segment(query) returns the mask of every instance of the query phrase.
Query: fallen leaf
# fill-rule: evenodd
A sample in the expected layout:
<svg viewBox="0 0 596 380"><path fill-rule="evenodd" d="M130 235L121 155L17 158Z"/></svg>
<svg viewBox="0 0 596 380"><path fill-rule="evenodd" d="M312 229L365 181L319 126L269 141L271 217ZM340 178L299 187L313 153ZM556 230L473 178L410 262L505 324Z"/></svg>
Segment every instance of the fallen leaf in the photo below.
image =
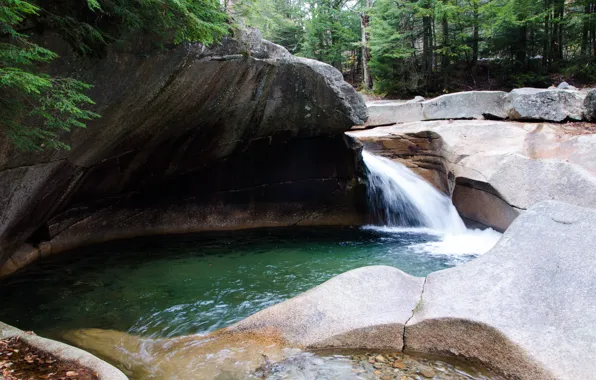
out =
<svg viewBox="0 0 596 380"><path fill-rule="evenodd" d="M74 371L68 371L66 374L67 377L74 377L78 375L78 373Z"/></svg>

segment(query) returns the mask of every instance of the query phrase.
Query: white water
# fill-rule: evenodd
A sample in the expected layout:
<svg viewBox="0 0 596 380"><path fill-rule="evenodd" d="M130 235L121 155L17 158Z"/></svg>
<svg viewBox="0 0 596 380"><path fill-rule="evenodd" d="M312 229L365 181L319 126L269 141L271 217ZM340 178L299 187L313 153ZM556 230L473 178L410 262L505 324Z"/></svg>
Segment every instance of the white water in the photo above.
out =
<svg viewBox="0 0 596 380"><path fill-rule="evenodd" d="M412 171L400 163L363 151L363 158L368 170L368 201L374 225L364 227L382 232L401 232L424 233L438 235L439 241L420 244L413 247L420 251L438 255L465 256L482 254L491 249L502 234L491 229L483 230L471 230L467 229L450 199Z"/></svg>

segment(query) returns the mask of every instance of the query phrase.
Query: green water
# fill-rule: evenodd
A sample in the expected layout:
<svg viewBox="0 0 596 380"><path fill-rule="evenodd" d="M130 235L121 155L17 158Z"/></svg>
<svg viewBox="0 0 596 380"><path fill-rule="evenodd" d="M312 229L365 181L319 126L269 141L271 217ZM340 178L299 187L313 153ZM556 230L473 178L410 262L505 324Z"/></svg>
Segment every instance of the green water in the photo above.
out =
<svg viewBox="0 0 596 380"><path fill-rule="evenodd" d="M129 331L139 335L167 337L212 331L228 325L264 308L289 298L348 270L367 265L392 265L418 277L469 260L474 256L435 255L422 251L419 244L439 240L437 236L419 232L382 232L349 228L288 228L210 233L142 238L87 247L41 261L0 283L0 320L24 329L52 336L63 330L78 328L97 328Z"/></svg>

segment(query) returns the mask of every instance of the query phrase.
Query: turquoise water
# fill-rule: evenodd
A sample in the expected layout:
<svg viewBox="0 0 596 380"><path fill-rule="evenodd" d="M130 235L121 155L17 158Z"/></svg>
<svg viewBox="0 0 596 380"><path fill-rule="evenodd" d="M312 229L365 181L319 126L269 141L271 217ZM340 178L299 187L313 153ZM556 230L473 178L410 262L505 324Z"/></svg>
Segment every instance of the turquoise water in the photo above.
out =
<svg viewBox="0 0 596 380"><path fill-rule="evenodd" d="M78 328L97 328L129 331L139 335L167 337L212 331L228 325L264 308L289 298L348 270L368 265L391 265L418 277L471 259L475 255L437 255L424 251L423 244L440 240L437 235L421 232L386 232L353 228L286 228L237 231L143 238L103 244L84 248L38 262L0 283L0 320L37 333L55 336L63 330Z"/></svg>

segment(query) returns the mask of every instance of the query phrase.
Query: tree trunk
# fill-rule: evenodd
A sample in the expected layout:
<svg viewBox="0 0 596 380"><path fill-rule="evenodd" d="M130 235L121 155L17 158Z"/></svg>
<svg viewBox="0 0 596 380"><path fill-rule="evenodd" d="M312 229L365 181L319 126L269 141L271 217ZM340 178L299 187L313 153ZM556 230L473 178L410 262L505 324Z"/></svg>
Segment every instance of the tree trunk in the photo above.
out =
<svg viewBox="0 0 596 380"><path fill-rule="evenodd" d="M589 39L590 23L591 17L590 19L591 3L589 2L585 4L584 11L584 16L582 24L582 28L581 51L581 56L585 56L589 55L588 47L589 45Z"/></svg>
<svg viewBox="0 0 596 380"><path fill-rule="evenodd" d="M518 34L518 40L515 47L515 57L516 61L523 65L525 68L527 60L526 61L527 53L527 24L525 23L519 27Z"/></svg>
<svg viewBox="0 0 596 380"><path fill-rule="evenodd" d="M557 2L558 12L558 23L559 23L557 40L558 46L558 50L557 54L559 59L563 59L564 57L563 53L564 47L564 18L565 0L560 0Z"/></svg>
<svg viewBox="0 0 596 380"><path fill-rule="evenodd" d="M544 24L544 31L545 31L543 43L543 63L544 67L548 67L550 60L550 29L549 16L550 12L548 10L545 15ZM544 0L545 9L548 9L549 5L549 0Z"/></svg>
<svg viewBox="0 0 596 380"><path fill-rule="evenodd" d="M449 56L450 52L449 43L449 25L447 16L444 12L441 22L442 28L442 47L441 64L441 68L443 79L443 87L446 88L448 83L449 63ZM444 5L447 5L448 0L444 0Z"/></svg>
<svg viewBox="0 0 596 380"><path fill-rule="evenodd" d="M476 74L476 71L479 54L479 18L478 1L474 0L473 5L473 30L472 53L472 64L474 68L474 74Z"/></svg>
<svg viewBox="0 0 596 380"><path fill-rule="evenodd" d="M594 14L596 11L596 4L593 2L591 2L591 6L590 25L590 35L593 54L595 57L596 55L596 23L594 18Z"/></svg>
<svg viewBox="0 0 596 380"><path fill-rule="evenodd" d="M424 68L427 74L427 80L429 80L432 75L432 63L433 59L432 44L432 31L431 18L428 16L423 16L423 34L424 32L423 41L423 50Z"/></svg>
<svg viewBox="0 0 596 380"><path fill-rule="evenodd" d="M373 88L373 80L371 75L369 66L370 58L370 49L368 45L368 34L367 30L369 23L369 19L368 12L370 8L370 0L366 0L365 10L361 15L361 33L362 55L363 84L364 88L369 90Z"/></svg>
<svg viewBox="0 0 596 380"><path fill-rule="evenodd" d="M234 16L234 11L235 1L237 0L225 0L225 9L227 14L231 16Z"/></svg>
<svg viewBox="0 0 596 380"><path fill-rule="evenodd" d="M432 78L433 66L433 39L432 22L432 18L428 15L424 15L422 19L423 23L423 67L426 74L426 80L427 86L430 86ZM426 3L425 8L430 11L430 4Z"/></svg>

